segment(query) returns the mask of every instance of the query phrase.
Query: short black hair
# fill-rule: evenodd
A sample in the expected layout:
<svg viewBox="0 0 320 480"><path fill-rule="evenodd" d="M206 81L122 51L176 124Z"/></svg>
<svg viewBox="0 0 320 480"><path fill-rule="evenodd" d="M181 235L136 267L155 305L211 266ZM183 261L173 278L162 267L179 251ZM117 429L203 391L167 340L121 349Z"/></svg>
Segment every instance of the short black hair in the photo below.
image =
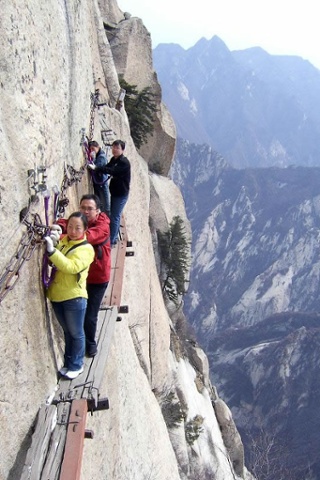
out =
<svg viewBox="0 0 320 480"><path fill-rule="evenodd" d="M96 206L97 209L101 209L101 204L100 200L98 196L94 194L85 194L81 197L80 202L80 206L83 200L93 200L95 202Z"/></svg>
<svg viewBox="0 0 320 480"><path fill-rule="evenodd" d="M91 146L100 148L100 146L97 141L92 140L93 141L89 141L88 145L90 149Z"/></svg>
<svg viewBox="0 0 320 480"><path fill-rule="evenodd" d="M68 223L70 219L75 217L76 218L80 218L82 220L85 231L88 227L88 222L87 218L82 212L78 211L76 212L74 212L69 216L68 221Z"/></svg>
<svg viewBox="0 0 320 480"><path fill-rule="evenodd" d="M113 140L112 147L113 145L118 146L119 146L123 149L121 150L125 150L125 146L126 146L125 142L119 139L114 141Z"/></svg>

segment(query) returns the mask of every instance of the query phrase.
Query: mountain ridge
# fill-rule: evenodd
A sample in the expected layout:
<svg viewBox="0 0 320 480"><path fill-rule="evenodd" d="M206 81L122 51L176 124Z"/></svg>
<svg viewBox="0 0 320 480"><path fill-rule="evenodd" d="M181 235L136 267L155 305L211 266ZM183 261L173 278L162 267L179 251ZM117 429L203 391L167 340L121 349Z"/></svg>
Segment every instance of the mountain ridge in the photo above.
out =
<svg viewBox="0 0 320 480"><path fill-rule="evenodd" d="M231 165L240 168L251 166L288 166L292 164L310 166L320 165L320 114L317 108L320 102L320 71L309 62L299 57L281 56L271 55L259 47L238 51L230 51L221 39L215 36L210 40L201 39L196 45L186 50L174 44L160 44L153 50L154 64L162 89L164 101L172 113L177 129L178 136L193 143L201 144L206 143L225 157Z"/></svg>
<svg viewBox="0 0 320 480"><path fill-rule="evenodd" d="M263 444L268 439L273 448L265 462L274 464L279 475L266 478L288 478L297 479L320 479L318 448L320 444L319 425L316 406L320 399L320 387L318 383L320 327L320 167L278 167L235 169L223 157L207 145L197 145L179 138L175 161L172 168L172 177L182 190L193 233L192 255L193 259L189 289L185 297L184 311L194 328L200 343L208 356L212 380L231 409L244 442L248 465L255 472L254 446Z"/></svg>

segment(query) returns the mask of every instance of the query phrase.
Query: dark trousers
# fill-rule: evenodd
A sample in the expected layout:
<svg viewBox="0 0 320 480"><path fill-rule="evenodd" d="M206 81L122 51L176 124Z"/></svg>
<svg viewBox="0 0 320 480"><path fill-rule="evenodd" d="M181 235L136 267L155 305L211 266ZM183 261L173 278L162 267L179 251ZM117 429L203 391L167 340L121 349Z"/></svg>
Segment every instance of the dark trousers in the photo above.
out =
<svg viewBox="0 0 320 480"><path fill-rule="evenodd" d="M106 290L108 285L108 282L100 284L87 284L87 290L88 296L86 312L84 322L84 328L86 340L86 353L89 355L94 355L97 351L97 347L95 339L98 317L99 309Z"/></svg>
<svg viewBox="0 0 320 480"><path fill-rule="evenodd" d="M128 199L128 196L118 197L111 196L111 209L110 220L111 224L110 229L111 244L113 245L117 243L120 225L121 215L125 205Z"/></svg>
<svg viewBox="0 0 320 480"><path fill-rule="evenodd" d="M96 195L99 197L101 205L101 211L105 213L109 216L110 216L110 201L109 186L107 181L103 185L93 184L95 196Z"/></svg>

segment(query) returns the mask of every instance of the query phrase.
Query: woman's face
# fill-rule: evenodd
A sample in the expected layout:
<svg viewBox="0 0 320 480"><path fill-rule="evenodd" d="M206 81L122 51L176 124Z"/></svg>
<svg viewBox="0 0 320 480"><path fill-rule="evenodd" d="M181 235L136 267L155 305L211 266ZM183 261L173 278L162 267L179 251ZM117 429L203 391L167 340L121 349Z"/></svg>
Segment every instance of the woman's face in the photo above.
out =
<svg viewBox="0 0 320 480"><path fill-rule="evenodd" d="M67 229L67 234L70 240L78 240L84 237L85 230L82 219L78 217L72 217L68 220Z"/></svg>

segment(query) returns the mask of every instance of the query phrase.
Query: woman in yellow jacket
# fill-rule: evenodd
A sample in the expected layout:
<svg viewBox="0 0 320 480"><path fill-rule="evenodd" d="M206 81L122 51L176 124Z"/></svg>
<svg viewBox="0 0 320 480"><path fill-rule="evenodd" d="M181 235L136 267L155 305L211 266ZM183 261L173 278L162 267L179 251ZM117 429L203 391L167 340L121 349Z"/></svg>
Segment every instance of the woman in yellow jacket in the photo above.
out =
<svg viewBox="0 0 320 480"><path fill-rule="evenodd" d="M55 248L51 237L46 235L45 239L47 248L47 253L56 270L53 280L47 290L47 296L51 303L56 316L64 331L65 343L64 365L58 372L69 379L75 379L83 370L83 365L85 350L84 320L87 302L86 280L89 268L94 258L94 249L86 240L87 218L80 212L74 212L68 219L66 236L62 237Z"/></svg>

